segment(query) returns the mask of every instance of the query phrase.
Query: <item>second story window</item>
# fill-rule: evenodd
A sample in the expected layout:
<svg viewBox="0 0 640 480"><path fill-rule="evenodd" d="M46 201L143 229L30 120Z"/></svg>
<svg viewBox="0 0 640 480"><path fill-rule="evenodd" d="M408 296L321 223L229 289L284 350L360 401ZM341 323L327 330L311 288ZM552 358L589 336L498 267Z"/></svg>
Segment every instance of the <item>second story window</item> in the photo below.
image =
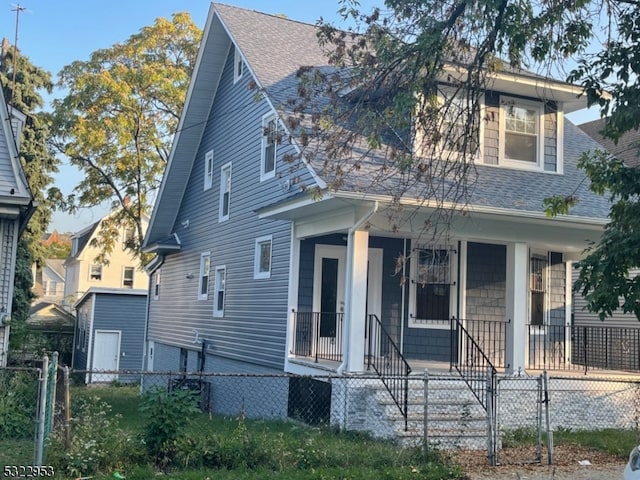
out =
<svg viewBox="0 0 640 480"><path fill-rule="evenodd" d="M231 163L227 163L221 168L220 191L219 222L228 220L229 216L230 205L231 183Z"/></svg>
<svg viewBox="0 0 640 480"><path fill-rule="evenodd" d="M254 270L254 278L259 279L270 278L271 274L272 237L271 235L262 237L256 239L255 247Z"/></svg>
<svg viewBox="0 0 640 480"><path fill-rule="evenodd" d="M135 272L134 267L124 267L123 274L123 287L126 288L133 288L134 282L134 276Z"/></svg>
<svg viewBox="0 0 640 480"><path fill-rule="evenodd" d="M242 78L244 71L244 63L240 51L235 47L234 58L234 84Z"/></svg>
<svg viewBox="0 0 640 480"><path fill-rule="evenodd" d="M208 190L208 189L212 188L213 182L213 150L209 150L205 155L204 174L204 190Z"/></svg>
<svg viewBox="0 0 640 480"><path fill-rule="evenodd" d="M133 228L125 227L123 233L123 242L122 246L123 250L134 247L134 230Z"/></svg>
<svg viewBox="0 0 640 480"><path fill-rule="evenodd" d="M90 274L89 276L90 280L97 281L101 281L102 279L102 265L100 264L95 263L90 266Z"/></svg>
<svg viewBox="0 0 640 480"><path fill-rule="evenodd" d="M500 143L501 157L505 163L522 168L542 168L543 141L542 114L542 104L520 100L505 98L501 101L500 130Z"/></svg>
<svg viewBox="0 0 640 480"><path fill-rule="evenodd" d="M264 117L262 123L263 132L262 135L262 144L261 167L260 178L263 180L274 177L275 173L278 135L277 120L275 116L270 114Z"/></svg>
<svg viewBox="0 0 640 480"><path fill-rule="evenodd" d="M206 300L208 297L209 277L210 273L210 252L206 252L201 254L200 261L200 272L199 279L198 300Z"/></svg>

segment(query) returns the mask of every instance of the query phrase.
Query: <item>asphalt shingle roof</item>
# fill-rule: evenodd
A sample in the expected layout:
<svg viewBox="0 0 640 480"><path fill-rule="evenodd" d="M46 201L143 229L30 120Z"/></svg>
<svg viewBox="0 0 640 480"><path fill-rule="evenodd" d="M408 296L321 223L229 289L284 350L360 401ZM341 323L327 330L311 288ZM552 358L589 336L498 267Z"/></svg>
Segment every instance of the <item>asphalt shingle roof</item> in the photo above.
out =
<svg viewBox="0 0 640 480"><path fill-rule="evenodd" d="M621 160L627 165L636 167L640 166L640 130L634 130L627 132L621 136L617 143L612 140L604 137L600 132L604 129L606 119L599 119L579 125L580 129L582 130L601 145L601 147L609 152Z"/></svg>

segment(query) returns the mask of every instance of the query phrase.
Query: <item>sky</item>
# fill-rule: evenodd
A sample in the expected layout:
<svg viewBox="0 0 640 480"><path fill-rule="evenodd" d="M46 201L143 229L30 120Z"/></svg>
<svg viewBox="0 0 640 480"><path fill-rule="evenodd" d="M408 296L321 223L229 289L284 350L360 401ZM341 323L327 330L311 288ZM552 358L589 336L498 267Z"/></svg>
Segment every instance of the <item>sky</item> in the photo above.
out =
<svg viewBox="0 0 640 480"><path fill-rule="evenodd" d="M204 28L210 4L208 0L22 0L17 2L0 3L0 37L7 37L12 45L16 39L16 10L18 6L23 10L19 13L17 44L22 54L28 57L33 64L51 72L55 79L62 68L76 60L88 60L92 52L109 47L118 42L122 42L145 26L153 24L155 19L161 17L169 18L175 12L188 11L195 24ZM226 0L219 2L272 14L284 14L289 18L314 24L320 17L339 25L340 17L337 13L339 6L338 0ZM96 208L92 210L84 209L73 216L56 212L47 231L76 232L98 220L107 212L106 208ZM74 167L62 164L54 182L66 194L70 194L77 182L83 177ZM383 6L383 0L359 0L362 10L369 10L376 5ZM579 123L597 118L597 114L590 112L571 119Z"/></svg>

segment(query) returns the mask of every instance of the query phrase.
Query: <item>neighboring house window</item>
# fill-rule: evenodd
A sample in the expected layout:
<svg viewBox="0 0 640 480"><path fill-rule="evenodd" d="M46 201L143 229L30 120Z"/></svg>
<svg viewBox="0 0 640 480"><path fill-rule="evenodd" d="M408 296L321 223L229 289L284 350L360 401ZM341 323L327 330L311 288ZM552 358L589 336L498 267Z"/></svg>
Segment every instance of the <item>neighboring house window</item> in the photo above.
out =
<svg viewBox="0 0 640 480"><path fill-rule="evenodd" d="M102 265L100 264L92 264L90 267L90 280L93 280L98 281L102 280Z"/></svg>
<svg viewBox="0 0 640 480"><path fill-rule="evenodd" d="M447 247L425 247L414 250L412 258L412 278L411 291L412 309L410 321L410 327L449 328L449 322L452 312L453 284L451 280L453 250Z"/></svg>
<svg viewBox="0 0 640 480"><path fill-rule="evenodd" d="M208 296L209 281L210 269L210 252L206 252L201 254L200 261L200 274L199 279L198 300L207 300Z"/></svg>
<svg viewBox="0 0 640 480"><path fill-rule="evenodd" d="M277 148L277 141L278 137L277 126L277 120L276 116L270 114L263 117L262 126L263 131L262 138L261 175L260 173L261 181L275 176L275 171Z"/></svg>
<svg viewBox="0 0 640 480"><path fill-rule="evenodd" d="M220 191L219 222L228 220L229 216L230 205L231 183L231 163L227 163L221 168Z"/></svg>
<svg viewBox="0 0 640 480"><path fill-rule="evenodd" d="M205 155L205 160L204 183L204 190L208 190L208 189L212 188L213 180L213 150L209 150Z"/></svg>
<svg viewBox="0 0 640 480"><path fill-rule="evenodd" d="M132 228L128 228L128 227L124 229L123 236L123 240L122 249L124 250L128 248L132 248L134 245L134 229Z"/></svg>
<svg viewBox="0 0 640 480"><path fill-rule="evenodd" d="M519 100L502 98L500 113L500 158L504 160L505 164L524 168L537 169L542 167L543 148L542 103Z"/></svg>
<svg viewBox="0 0 640 480"><path fill-rule="evenodd" d="M51 280L51 281L46 282L45 293L46 291L45 295L54 296L56 295L57 291L58 285L56 281Z"/></svg>
<svg viewBox="0 0 640 480"><path fill-rule="evenodd" d="M215 269L215 293L213 315L217 317L221 317L224 316L224 307L226 280L226 266L217 266Z"/></svg>
<svg viewBox="0 0 640 480"><path fill-rule="evenodd" d="M235 48L234 57L234 83L235 83L242 78L244 70L244 64L241 53L238 48Z"/></svg>
<svg viewBox="0 0 640 480"><path fill-rule="evenodd" d="M124 267L123 274L123 287L126 288L133 288L134 280L134 267Z"/></svg>
<svg viewBox="0 0 640 480"><path fill-rule="evenodd" d="M270 278L271 274L271 264L272 242L272 235L261 237L256 239L255 247L254 270L254 278L259 279Z"/></svg>
<svg viewBox="0 0 640 480"><path fill-rule="evenodd" d="M534 253L530 257L530 279L529 283L530 295L530 323L534 326L541 327L545 325L545 303L546 275L548 263L548 259L546 255Z"/></svg>
<svg viewBox="0 0 640 480"><path fill-rule="evenodd" d="M155 273L154 278L153 298L157 300L158 298L159 300L160 284L161 272L159 268Z"/></svg>

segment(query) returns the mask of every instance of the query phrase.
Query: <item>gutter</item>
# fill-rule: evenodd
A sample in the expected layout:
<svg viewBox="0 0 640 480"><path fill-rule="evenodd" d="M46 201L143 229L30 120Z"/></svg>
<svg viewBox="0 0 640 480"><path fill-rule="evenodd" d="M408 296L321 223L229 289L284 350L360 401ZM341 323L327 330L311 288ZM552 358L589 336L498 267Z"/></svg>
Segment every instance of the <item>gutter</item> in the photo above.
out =
<svg viewBox="0 0 640 480"><path fill-rule="evenodd" d="M348 230L347 253L347 291L345 297L345 303L346 311L350 313L352 301L351 294L353 280L353 274L351 265L352 261L349 246L353 241L353 236L355 232L375 214L376 214L379 208L379 202L375 201L370 211L368 212L362 217ZM336 371L338 375L342 375L344 370L348 364L349 360L349 342L351 331L351 317L349 321L344 323L343 342L342 348L343 350L343 361L338 367Z"/></svg>

